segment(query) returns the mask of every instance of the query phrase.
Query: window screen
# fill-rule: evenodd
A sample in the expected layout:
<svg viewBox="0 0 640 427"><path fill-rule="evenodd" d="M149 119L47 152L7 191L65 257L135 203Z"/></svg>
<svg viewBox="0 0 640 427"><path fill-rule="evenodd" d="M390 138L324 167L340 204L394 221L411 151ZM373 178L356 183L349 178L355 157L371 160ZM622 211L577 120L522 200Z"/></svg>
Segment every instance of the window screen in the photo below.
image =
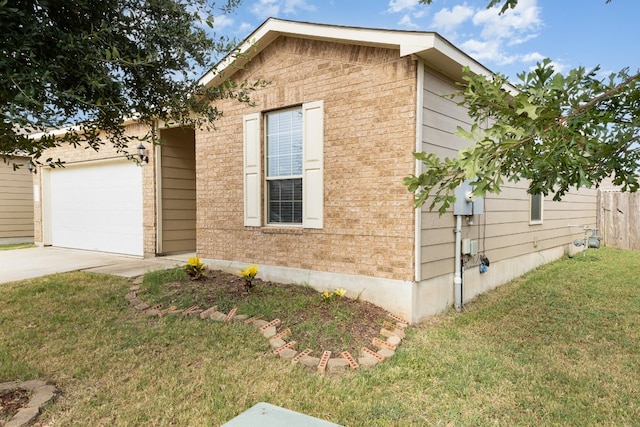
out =
<svg viewBox="0 0 640 427"><path fill-rule="evenodd" d="M268 113L266 123L266 162L268 223L302 224L302 111L298 108Z"/></svg>

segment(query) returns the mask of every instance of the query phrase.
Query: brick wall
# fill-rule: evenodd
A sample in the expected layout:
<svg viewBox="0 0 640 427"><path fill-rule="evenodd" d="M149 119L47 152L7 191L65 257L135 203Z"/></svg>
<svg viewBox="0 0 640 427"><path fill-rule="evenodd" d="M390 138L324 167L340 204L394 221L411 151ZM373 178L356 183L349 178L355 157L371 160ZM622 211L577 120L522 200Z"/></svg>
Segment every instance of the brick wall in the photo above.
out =
<svg viewBox="0 0 640 427"><path fill-rule="evenodd" d="M403 177L413 172L415 164L411 154L415 147L416 65L410 58L400 58L398 51L281 37L265 49L241 71L233 76L238 80L266 79L270 84L251 95L256 105L251 107L232 101L221 102L219 107L224 113L215 130L196 132L197 186L197 252L200 257L350 274L358 274L388 279L413 280L414 262L414 213L411 196L401 182ZM243 227L242 115L324 100L324 228L320 230L278 227Z"/></svg>

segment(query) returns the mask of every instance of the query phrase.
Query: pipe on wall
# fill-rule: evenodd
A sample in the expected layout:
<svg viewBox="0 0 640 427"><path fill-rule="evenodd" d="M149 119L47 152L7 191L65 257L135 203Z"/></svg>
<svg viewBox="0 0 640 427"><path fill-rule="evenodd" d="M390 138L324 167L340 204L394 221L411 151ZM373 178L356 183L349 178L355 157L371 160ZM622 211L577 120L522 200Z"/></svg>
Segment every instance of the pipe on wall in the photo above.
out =
<svg viewBox="0 0 640 427"><path fill-rule="evenodd" d="M456 215L455 238L455 260L454 283L454 305L456 310L459 311L462 309L463 301L463 294L461 269L461 243L462 239L461 235L462 231L462 215Z"/></svg>

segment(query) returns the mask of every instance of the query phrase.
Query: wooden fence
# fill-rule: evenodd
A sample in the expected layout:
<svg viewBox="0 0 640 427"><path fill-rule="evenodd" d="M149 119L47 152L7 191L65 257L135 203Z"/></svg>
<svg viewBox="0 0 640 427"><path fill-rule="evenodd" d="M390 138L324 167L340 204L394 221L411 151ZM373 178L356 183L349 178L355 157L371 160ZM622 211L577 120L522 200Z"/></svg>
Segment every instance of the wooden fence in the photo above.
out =
<svg viewBox="0 0 640 427"><path fill-rule="evenodd" d="M640 193L633 193L614 191L598 191L598 216L597 221L602 245L604 246L622 249L640 250Z"/></svg>

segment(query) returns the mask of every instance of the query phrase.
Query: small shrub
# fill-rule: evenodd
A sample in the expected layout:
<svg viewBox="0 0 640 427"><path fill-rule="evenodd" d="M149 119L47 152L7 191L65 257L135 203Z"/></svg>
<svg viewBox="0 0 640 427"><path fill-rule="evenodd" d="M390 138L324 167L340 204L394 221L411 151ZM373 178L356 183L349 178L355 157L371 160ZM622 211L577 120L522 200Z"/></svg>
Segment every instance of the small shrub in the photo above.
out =
<svg viewBox="0 0 640 427"><path fill-rule="evenodd" d="M193 280L197 280L202 279L205 275L205 266L203 262L197 257L188 258L188 263L183 267L187 273Z"/></svg>
<svg viewBox="0 0 640 427"><path fill-rule="evenodd" d="M340 298L344 295L346 294L346 290L342 288L338 288L333 291L334 292L325 291L322 295L324 301L329 302L334 301Z"/></svg>
<svg viewBox="0 0 640 427"><path fill-rule="evenodd" d="M245 290L250 290L253 286L253 280L257 274L258 270L258 266L255 264L252 266L247 266L244 270L240 271L240 273L245 282Z"/></svg>

